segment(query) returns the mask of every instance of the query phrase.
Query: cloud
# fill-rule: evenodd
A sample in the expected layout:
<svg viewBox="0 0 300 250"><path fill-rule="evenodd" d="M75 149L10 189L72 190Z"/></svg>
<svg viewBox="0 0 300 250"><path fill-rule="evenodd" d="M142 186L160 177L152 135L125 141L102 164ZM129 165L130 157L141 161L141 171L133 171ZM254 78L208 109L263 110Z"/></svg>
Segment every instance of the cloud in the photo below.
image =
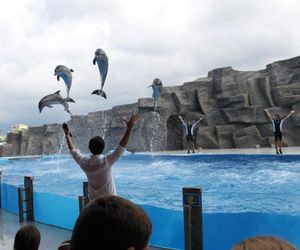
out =
<svg viewBox="0 0 300 250"><path fill-rule="evenodd" d="M73 114L83 114L116 105L136 102L139 97L151 97L151 89L146 88L154 78L159 77L165 85L177 85L205 76L209 70L217 67L230 66L242 70L256 70L264 68L266 63L299 55L300 36L295 32L300 5L296 0L279 1L253 0L196 1L162 0L143 1L139 0L114 1L104 0L99 1L61 0L36 0L20 1L14 0L3 3L0 12L0 77L1 96L0 103L0 124L25 123L36 125L51 122L60 122L68 119L68 114L58 107L38 113L37 104L42 97L60 89L65 95L65 87L61 81L57 82L53 74L56 65L63 64L75 70L71 96L77 103L70 106ZM107 102L91 94L92 90L100 87L98 69L92 63L94 51L101 46L108 54L110 66L104 89L108 96Z"/></svg>

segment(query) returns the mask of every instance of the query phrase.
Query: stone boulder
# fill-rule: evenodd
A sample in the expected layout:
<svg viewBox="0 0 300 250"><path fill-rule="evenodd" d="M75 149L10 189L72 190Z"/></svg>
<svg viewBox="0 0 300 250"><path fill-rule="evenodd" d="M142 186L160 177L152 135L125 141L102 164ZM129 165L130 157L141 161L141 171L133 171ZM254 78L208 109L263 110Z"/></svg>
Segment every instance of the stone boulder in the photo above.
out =
<svg viewBox="0 0 300 250"><path fill-rule="evenodd" d="M198 130L197 139L197 146L205 149L218 149L219 147L216 136L216 130L214 126L199 126Z"/></svg>
<svg viewBox="0 0 300 250"><path fill-rule="evenodd" d="M275 101L276 99L277 106L287 107L291 107L291 106L296 104L300 102L300 84L298 83L295 83L286 85L280 86L278 86L273 89L273 94Z"/></svg>
<svg viewBox="0 0 300 250"><path fill-rule="evenodd" d="M219 125L217 126L216 127L217 136L218 140L218 144L220 148L230 148L234 147L234 144L233 135L236 129L236 126L234 125Z"/></svg>
<svg viewBox="0 0 300 250"><path fill-rule="evenodd" d="M21 148L22 136L22 132L20 131L18 132L11 132L7 134L5 148L6 152L10 152L10 155L13 156L17 156L21 154Z"/></svg>
<svg viewBox="0 0 300 250"><path fill-rule="evenodd" d="M253 124L266 123L270 121L264 111L265 107L259 106L250 106L252 107L238 108L223 108L221 109L226 121L229 123L240 123Z"/></svg>
<svg viewBox="0 0 300 250"><path fill-rule="evenodd" d="M26 155L39 155L43 154L43 128L42 126L40 127L29 127L28 132L28 139L26 151Z"/></svg>
<svg viewBox="0 0 300 250"><path fill-rule="evenodd" d="M4 156L15 156L19 155L16 153L18 153L14 148L12 144L5 144L1 145L1 155Z"/></svg>
<svg viewBox="0 0 300 250"><path fill-rule="evenodd" d="M154 107L154 103L153 98L142 98L138 99L138 106L140 110L153 111Z"/></svg>
<svg viewBox="0 0 300 250"><path fill-rule="evenodd" d="M52 124L44 125L43 128L42 150L44 152L48 152L48 154L59 154L62 149L62 145L65 139L65 137L62 129L62 125L55 123L57 124Z"/></svg>
<svg viewBox="0 0 300 250"><path fill-rule="evenodd" d="M269 143L268 138L264 138L261 136L259 131L256 126L253 125L243 129L237 131L233 134L233 138L235 146L235 147L240 148L252 148L257 146L255 145L259 145L261 147L265 147L270 146Z"/></svg>
<svg viewBox="0 0 300 250"><path fill-rule="evenodd" d="M216 99L217 106L221 108L228 108L226 107L233 108L240 108L249 107L248 95L243 94L243 95L232 96L224 97L220 97Z"/></svg>

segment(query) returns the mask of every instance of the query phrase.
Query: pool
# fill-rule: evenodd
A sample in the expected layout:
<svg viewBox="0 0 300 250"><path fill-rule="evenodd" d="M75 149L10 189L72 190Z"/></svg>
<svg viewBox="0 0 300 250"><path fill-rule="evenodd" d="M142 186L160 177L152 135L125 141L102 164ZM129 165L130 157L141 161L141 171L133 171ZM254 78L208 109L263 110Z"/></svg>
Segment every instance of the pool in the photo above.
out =
<svg viewBox="0 0 300 250"><path fill-rule="evenodd" d="M182 187L199 187L203 191L204 235L205 249L228 249L236 242L250 236L260 234L269 234L281 236L300 246L300 242L294 234L300 231L300 156L296 155L209 155L200 154L190 155L167 155L133 154L128 153L112 167L118 194L135 202L142 205L149 214L154 225L153 244L183 249L182 228ZM3 182L16 186L22 184L24 175L34 176L34 191L38 193L37 197L46 198L45 194L54 195L52 199L47 196L48 204L52 204L54 200L61 203L60 207L68 205L58 197L65 197L73 207L78 206L77 197L82 194L82 182L86 180L85 175L69 155L54 155L33 159L26 159L10 160L6 158L0 158L0 168L3 172ZM160 240L163 229L170 239L166 240L167 236ZM71 228L75 216L71 219L67 227ZM215 242L216 237L220 239L219 245ZM285 229L288 224L289 230Z"/></svg>
<svg viewBox="0 0 300 250"><path fill-rule="evenodd" d="M128 154L121 158L113 167L113 172L118 194L140 204L146 204L174 210L182 210L181 187L200 187L203 191L203 209L205 213L224 212L261 212L296 215L300 215L300 155L285 155L281 156L269 155L196 155L186 156L170 155ZM4 160L0 161L0 169L3 173L3 181L10 184L19 185L23 180L24 175L34 176L34 191L61 195L75 198L82 193L82 183L87 178L72 158L67 155L54 155L36 159Z"/></svg>

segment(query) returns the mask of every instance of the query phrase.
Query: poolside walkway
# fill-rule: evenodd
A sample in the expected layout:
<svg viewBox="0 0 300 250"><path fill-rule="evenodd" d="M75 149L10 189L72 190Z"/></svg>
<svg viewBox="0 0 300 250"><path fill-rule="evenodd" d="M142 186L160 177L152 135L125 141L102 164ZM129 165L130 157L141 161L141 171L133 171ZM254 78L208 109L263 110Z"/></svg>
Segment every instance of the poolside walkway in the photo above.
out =
<svg viewBox="0 0 300 250"><path fill-rule="evenodd" d="M17 216L2 209L0 209L0 249L9 250L13 249L14 237L19 228L26 224L20 224ZM54 227L39 223L33 223L39 230L41 234L41 241L40 250L56 250L59 245L63 241L70 238L71 233L70 231Z"/></svg>
<svg viewBox="0 0 300 250"><path fill-rule="evenodd" d="M205 154L271 154L275 155L275 150L274 146L273 148L267 147L269 148L240 148L220 149L201 149L195 150L195 154L200 154L198 155ZM300 147L284 147L282 148L283 154L300 154ZM187 154L187 150L178 150L174 151L167 151L155 152L151 153L154 155L159 154L168 154L183 155ZM192 155L194 154L189 154Z"/></svg>
<svg viewBox="0 0 300 250"><path fill-rule="evenodd" d="M0 250L13 250L14 237L19 228L26 224L20 224L17 216L2 209L0 209ZM38 228L41 234L41 241L40 250L56 250L61 242L65 240L70 238L71 234L71 231L62 229L55 227L39 223L32 223ZM151 247L152 250L158 250L162 248Z"/></svg>

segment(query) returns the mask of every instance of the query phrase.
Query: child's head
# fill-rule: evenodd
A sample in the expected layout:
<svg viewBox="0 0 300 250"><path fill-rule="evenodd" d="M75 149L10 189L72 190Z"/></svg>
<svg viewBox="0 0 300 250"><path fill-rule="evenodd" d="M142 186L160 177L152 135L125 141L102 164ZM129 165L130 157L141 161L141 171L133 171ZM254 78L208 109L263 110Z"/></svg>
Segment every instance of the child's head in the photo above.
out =
<svg viewBox="0 0 300 250"><path fill-rule="evenodd" d="M89 142L89 149L93 155L103 154L102 153L105 147L105 143L102 137L98 136L96 136L92 138Z"/></svg>
<svg viewBox="0 0 300 250"><path fill-rule="evenodd" d="M108 197L99 198L92 202L89 206L85 208L79 216L74 227L71 239L71 250L83 250L99 249L122 250L143 250L150 249L148 244L152 228L151 222L147 215L142 208L123 198L115 196L106 196Z"/></svg>
<svg viewBox="0 0 300 250"><path fill-rule="evenodd" d="M40 241L41 238L39 230L34 226L32 225L26 225L19 229L15 236L14 243L14 250L37 250L39 249Z"/></svg>
<svg viewBox="0 0 300 250"><path fill-rule="evenodd" d="M279 114L275 114L275 118L276 120L280 120L280 115Z"/></svg>

